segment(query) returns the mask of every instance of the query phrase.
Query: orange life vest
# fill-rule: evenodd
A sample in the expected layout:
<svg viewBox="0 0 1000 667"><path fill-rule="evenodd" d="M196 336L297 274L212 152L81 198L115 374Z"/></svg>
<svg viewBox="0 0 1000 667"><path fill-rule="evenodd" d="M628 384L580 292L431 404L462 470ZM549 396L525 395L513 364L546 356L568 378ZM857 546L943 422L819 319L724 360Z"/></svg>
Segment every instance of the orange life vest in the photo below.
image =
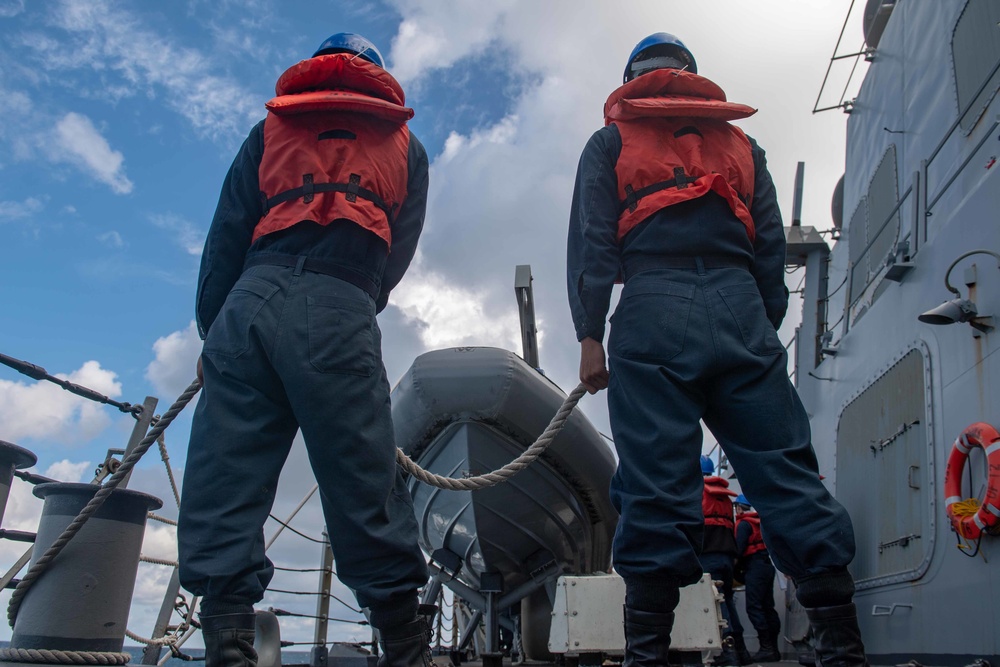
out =
<svg viewBox="0 0 1000 667"><path fill-rule="evenodd" d="M760 520L757 512L745 512L737 518L737 529L741 523L745 522L749 524L751 528L751 534L749 538L745 549L741 556L749 556L766 550L767 548L763 540L760 525Z"/></svg>
<svg viewBox="0 0 1000 667"><path fill-rule="evenodd" d="M391 247L390 223L407 194L409 133L406 123L414 114L405 104L405 96L397 81L385 70L352 54L339 53L303 60L282 73L276 85L277 96L265 104L269 112L264 125L264 153L259 169L260 193L264 214L254 229L253 240L307 220L326 226L336 219L348 219L379 236Z"/></svg>
<svg viewBox="0 0 1000 667"><path fill-rule="evenodd" d="M671 205L700 197L712 191L721 196L745 227L752 243L756 231L749 208L754 192L754 165L750 143L743 131L727 122L757 113L752 107L728 102L722 89L707 78L682 70L660 69L638 77L618 88L607 100L604 111L606 125L615 124L621 134L622 150L616 166L619 200L618 241L646 218Z"/></svg>
<svg viewBox="0 0 1000 667"><path fill-rule="evenodd" d="M704 478L703 501L703 508L704 522L706 526L714 525L727 527L731 531L735 530L733 514L733 505L731 497L738 495L728 488L728 480L717 476L708 476Z"/></svg>

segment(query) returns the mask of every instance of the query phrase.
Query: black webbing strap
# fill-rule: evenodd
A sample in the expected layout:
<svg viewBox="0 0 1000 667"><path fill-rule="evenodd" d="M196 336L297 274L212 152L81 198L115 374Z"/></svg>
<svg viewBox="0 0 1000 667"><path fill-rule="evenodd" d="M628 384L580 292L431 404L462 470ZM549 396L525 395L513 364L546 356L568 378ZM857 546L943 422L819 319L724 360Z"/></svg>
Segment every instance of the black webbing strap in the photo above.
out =
<svg viewBox="0 0 1000 667"><path fill-rule="evenodd" d="M361 178L359 174L351 174L348 183L314 183L312 174L303 174L303 186L282 192L269 198L262 191L261 198L264 216L272 208L279 204L294 200L302 196L304 203L312 202L315 193L336 192L344 193L347 200L353 202L359 197L371 202L391 219L393 214L392 207L388 206L380 196L372 191L360 186Z"/></svg>
<svg viewBox="0 0 1000 667"><path fill-rule="evenodd" d="M663 190L671 188L685 189L689 183L693 183L696 179L688 177L684 172L684 167L676 167L674 170L674 178L670 180L655 183L635 191L631 185L625 186L626 199L620 205L618 213L621 215L626 211L633 212L637 209L638 201L642 198Z"/></svg>

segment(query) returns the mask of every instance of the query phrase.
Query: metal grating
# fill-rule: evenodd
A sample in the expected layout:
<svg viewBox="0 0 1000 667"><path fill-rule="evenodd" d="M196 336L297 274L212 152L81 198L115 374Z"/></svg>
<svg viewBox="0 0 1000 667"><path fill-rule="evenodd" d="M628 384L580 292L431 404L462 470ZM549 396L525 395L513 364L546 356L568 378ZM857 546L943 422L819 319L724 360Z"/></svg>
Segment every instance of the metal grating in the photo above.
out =
<svg viewBox="0 0 1000 667"><path fill-rule="evenodd" d="M849 512L854 522L857 551L851 570L860 587L865 588L880 584L879 579L891 577L894 582L918 579L924 571L921 567L933 544L930 526L929 504L926 500L928 468L927 425L925 391L925 361L920 349L909 352L850 403L841 414L837 431L837 497Z"/></svg>
<svg viewBox="0 0 1000 667"><path fill-rule="evenodd" d="M992 80L973 102L973 97L1000 60L1000 3L995 0L969 0L956 25L952 39L952 48L959 112L971 103L971 108L961 120L960 125L966 134L970 133L995 95L1000 85L1000 70L995 73Z"/></svg>

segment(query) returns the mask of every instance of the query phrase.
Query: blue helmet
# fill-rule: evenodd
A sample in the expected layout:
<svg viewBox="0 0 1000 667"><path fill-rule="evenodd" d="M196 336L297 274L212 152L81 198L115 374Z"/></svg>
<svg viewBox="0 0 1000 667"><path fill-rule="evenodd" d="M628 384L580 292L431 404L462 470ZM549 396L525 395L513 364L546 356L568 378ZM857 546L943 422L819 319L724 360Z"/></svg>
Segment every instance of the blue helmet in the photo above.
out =
<svg viewBox="0 0 1000 667"><path fill-rule="evenodd" d="M693 73L697 73L697 66L694 56L678 38L670 33L662 32L650 35L639 42L635 47L630 55L625 68L622 83L626 83L636 77L651 70L665 68L685 69Z"/></svg>
<svg viewBox="0 0 1000 667"><path fill-rule="evenodd" d="M741 493L733 500L734 504L741 505L748 507L751 507L751 503L748 500L745 495Z"/></svg>
<svg viewBox="0 0 1000 667"><path fill-rule="evenodd" d="M366 60L384 69L383 59L379 51L371 41L360 35L352 33L337 33L332 35L321 44L312 57L335 53L353 53Z"/></svg>
<svg viewBox="0 0 1000 667"><path fill-rule="evenodd" d="M714 463L711 458L706 455L701 455L701 468L703 475L710 475L714 474L715 468Z"/></svg>

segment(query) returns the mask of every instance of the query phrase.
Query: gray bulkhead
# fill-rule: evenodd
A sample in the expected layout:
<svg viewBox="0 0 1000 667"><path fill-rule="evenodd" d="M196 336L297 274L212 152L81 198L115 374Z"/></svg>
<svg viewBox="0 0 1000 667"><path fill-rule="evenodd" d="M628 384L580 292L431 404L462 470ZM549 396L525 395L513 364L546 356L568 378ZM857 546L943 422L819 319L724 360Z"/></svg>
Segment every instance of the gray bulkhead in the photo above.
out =
<svg viewBox="0 0 1000 667"><path fill-rule="evenodd" d="M866 646L873 660L924 656L932 664L966 664L976 657L1000 655L1000 618L995 601L1000 598L1000 537L986 537L962 551L945 513L942 489L947 458L956 437L972 422L983 421L1000 427L1000 334L1000 329L982 335L964 322L937 327L917 321L918 315L954 297L945 287L945 274L955 259L973 249L1000 251L1000 165L992 166L1000 153L999 104L995 98L1000 57L1000 3L995 0L904 0L896 4L849 117L844 192L844 229L831 254L826 321L832 334L816 367L812 341L798 339L795 378L810 418L822 474L853 516L858 550L852 568L858 587L856 599ZM985 315L1000 317L1000 271L994 256L979 253L956 264L949 281ZM983 455L974 450L970 459L972 495L982 496L985 480ZM817 314L804 303L803 322ZM971 107L959 123L959 112Z"/></svg>

